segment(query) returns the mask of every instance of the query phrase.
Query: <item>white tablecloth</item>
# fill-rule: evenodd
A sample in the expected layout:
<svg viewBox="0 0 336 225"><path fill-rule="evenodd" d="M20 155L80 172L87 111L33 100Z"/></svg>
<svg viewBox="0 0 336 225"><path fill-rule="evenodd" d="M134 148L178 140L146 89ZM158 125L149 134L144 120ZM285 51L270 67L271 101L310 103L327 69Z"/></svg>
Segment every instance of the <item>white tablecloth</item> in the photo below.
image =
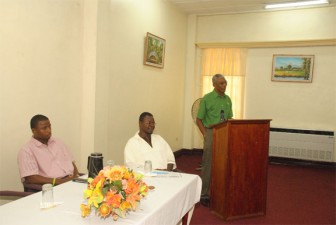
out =
<svg viewBox="0 0 336 225"><path fill-rule="evenodd" d="M155 187L154 191L149 191L147 197L141 201L139 210L129 213L126 218L115 221L110 217L104 220L94 214L94 209L89 217L81 218L80 204L84 201L83 196L83 192L87 185L82 183L70 182L54 187L54 198L55 202L63 202L61 204L49 209L40 209L40 203L42 195L41 192L20 199L1 206L0 207L0 225L16 225L20 224L29 225L52 225L67 224L71 225L82 224L104 224L127 225L131 224L142 225L176 225L187 212L193 208L194 204L198 202L200 198L201 186L201 179L195 175L181 173L180 177L148 177L144 178L146 183Z"/></svg>

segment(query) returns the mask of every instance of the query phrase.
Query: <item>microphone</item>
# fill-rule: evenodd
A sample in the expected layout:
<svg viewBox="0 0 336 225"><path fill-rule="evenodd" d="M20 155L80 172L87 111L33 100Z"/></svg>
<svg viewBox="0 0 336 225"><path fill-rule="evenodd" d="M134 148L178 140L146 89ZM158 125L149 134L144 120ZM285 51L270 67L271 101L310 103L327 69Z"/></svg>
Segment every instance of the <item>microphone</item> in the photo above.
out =
<svg viewBox="0 0 336 225"><path fill-rule="evenodd" d="M225 120L225 116L223 108L220 112L220 122L224 122Z"/></svg>

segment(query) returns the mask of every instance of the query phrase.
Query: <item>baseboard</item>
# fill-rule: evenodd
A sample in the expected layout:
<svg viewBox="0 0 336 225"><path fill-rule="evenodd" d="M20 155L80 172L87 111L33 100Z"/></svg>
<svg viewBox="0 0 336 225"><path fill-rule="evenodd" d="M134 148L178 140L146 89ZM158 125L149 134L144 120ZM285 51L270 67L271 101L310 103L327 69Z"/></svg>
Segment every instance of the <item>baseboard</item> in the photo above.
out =
<svg viewBox="0 0 336 225"><path fill-rule="evenodd" d="M269 156L269 163L272 164L290 165L295 166L305 166L312 167L331 168L335 168L336 170L336 162L331 162L313 161L305 160L295 159L280 157ZM181 149L174 152L175 159L183 155L202 155L203 153L203 149L199 149L193 148L195 149Z"/></svg>
<svg viewBox="0 0 336 225"><path fill-rule="evenodd" d="M335 168L336 170L336 163L334 162L329 162L315 161L296 159L280 157L269 156L269 163L272 164L290 165L299 166L319 167L324 168Z"/></svg>

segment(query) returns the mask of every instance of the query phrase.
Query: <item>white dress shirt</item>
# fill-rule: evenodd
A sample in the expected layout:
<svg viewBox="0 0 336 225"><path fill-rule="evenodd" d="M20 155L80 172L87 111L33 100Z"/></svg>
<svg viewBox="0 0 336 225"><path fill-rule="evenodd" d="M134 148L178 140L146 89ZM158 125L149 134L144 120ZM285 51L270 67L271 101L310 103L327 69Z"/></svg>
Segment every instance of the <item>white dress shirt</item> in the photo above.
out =
<svg viewBox="0 0 336 225"><path fill-rule="evenodd" d="M143 166L146 160L152 160L152 169L167 169L167 163L173 163L175 169L176 167L175 158L171 149L169 145L161 136L156 134L152 134L151 137L152 146L149 145L144 139L139 136L138 131L133 137L129 139L125 147L124 152L125 164L129 166L130 165L139 167Z"/></svg>

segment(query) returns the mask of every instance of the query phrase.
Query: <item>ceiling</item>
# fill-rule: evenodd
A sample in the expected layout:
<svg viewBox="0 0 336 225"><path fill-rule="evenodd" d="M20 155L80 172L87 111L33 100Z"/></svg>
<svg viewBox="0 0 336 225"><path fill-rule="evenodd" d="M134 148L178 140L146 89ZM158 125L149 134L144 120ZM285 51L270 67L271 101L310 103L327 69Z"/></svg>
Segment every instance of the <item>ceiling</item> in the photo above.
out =
<svg viewBox="0 0 336 225"><path fill-rule="evenodd" d="M307 0L167 0L188 14L216 14L237 13L252 12L256 12L265 11L265 5L271 3L280 3L298 1L309 1ZM336 6L336 0L329 0L329 5L324 6ZM314 6L317 7L322 7L320 6Z"/></svg>

